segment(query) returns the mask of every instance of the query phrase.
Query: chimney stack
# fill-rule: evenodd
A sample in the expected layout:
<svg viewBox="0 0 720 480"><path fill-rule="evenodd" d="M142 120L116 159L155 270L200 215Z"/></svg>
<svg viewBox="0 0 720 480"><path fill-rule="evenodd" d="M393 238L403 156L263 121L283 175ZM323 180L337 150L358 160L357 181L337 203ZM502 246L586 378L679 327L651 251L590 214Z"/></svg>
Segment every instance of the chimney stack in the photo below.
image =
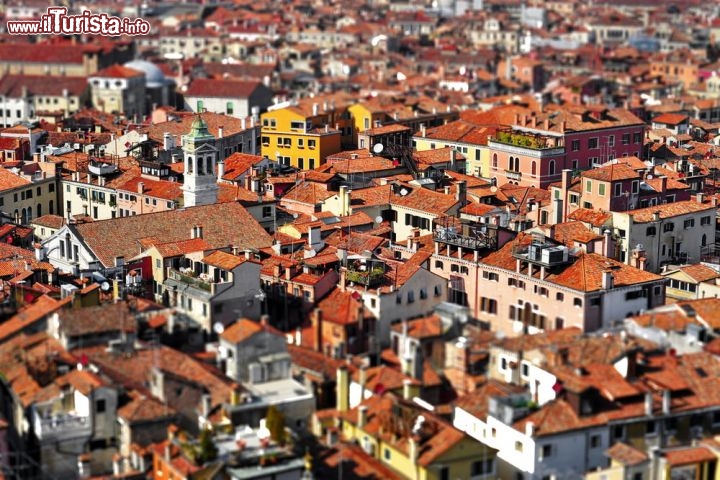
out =
<svg viewBox="0 0 720 480"><path fill-rule="evenodd" d="M313 339L313 347L315 351L322 353L322 326L323 328L322 312L319 308L315 308L311 316Z"/></svg>
<svg viewBox="0 0 720 480"><path fill-rule="evenodd" d="M647 416L651 416L653 412L653 395L651 391L647 391L649 392L645 392L644 404L645 410L645 415Z"/></svg>
<svg viewBox="0 0 720 480"><path fill-rule="evenodd" d="M602 286L603 290L610 290L614 288L614 276L612 272L613 271L606 270L602 272Z"/></svg>
<svg viewBox="0 0 720 480"><path fill-rule="evenodd" d="M224 138L224 130L223 126L218 126L218 137L219 139Z"/></svg>
<svg viewBox="0 0 720 480"><path fill-rule="evenodd" d="M141 194L141 196L144 192L144 182L138 182L138 194Z"/></svg>
<svg viewBox="0 0 720 480"><path fill-rule="evenodd" d="M460 202L460 206L463 207L467 202L467 194L466 181L462 180L456 183L456 201Z"/></svg>
<svg viewBox="0 0 720 480"><path fill-rule="evenodd" d="M669 390L664 390L662 393L662 413L666 415L670 413L671 407L671 391Z"/></svg>
<svg viewBox="0 0 720 480"><path fill-rule="evenodd" d="M225 171L225 166L224 161L225 160L221 159L217 161L217 180L219 181L224 177Z"/></svg>
<svg viewBox="0 0 720 480"><path fill-rule="evenodd" d="M367 423L368 406L364 405L360 405L358 408L358 428L364 428Z"/></svg>
<svg viewBox="0 0 720 480"><path fill-rule="evenodd" d="M347 275L347 268L341 266L340 271L340 275L339 286L341 291L344 292L346 291Z"/></svg>

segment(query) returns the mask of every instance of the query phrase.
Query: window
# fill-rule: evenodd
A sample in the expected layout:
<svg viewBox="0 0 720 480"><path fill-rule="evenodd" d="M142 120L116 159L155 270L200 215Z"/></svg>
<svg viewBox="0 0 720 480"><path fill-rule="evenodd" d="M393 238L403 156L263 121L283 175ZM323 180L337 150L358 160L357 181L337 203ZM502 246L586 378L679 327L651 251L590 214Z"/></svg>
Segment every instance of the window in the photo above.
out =
<svg viewBox="0 0 720 480"><path fill-rule="evenodd" d="M384 451L384 459L389 461L391 457L391 453L389 449L387 448L385 448Z"/></svg>
<svg viewBox="0 0 720 480"><path fill-rule="evenodd" d="M204 110L204 105L202 100L197 100L196 105L196 111L199 112L203 112Z"/></svg>
<svg viewBox="0 0 720 480"><path fill-rule="evenodd" d="M599 435L592 435L590 439L590 447L593 448L598 448L601 444L601 436Z"/></svg>
<svg viewBox="0 0 720 480"><path fill-rule="evenodd" d="M233 102L227 102L226 107L226 114L228 115L232 115L234 112L234 106Z"/></svg>
<svg viewBox="0 0 720 480"><path fill-rule="evenodd" d="M28 199L32 198L33 197L33 193L32 189L30 189L25 192L25 198Z"/></svg>
<svg viewBox="0 0 720 480"><path fill-rule="evenodd" d="M494 459L486 459L473 462L471 466L471 476L490 475L494 473Z"/></svg>
<svg viewBox="0 0 720 480"><path fill-rule="evenodd" d="M612 428L613 435L613 439L616 440L622 439L624 436L624 426L620 425L617 425Z"/></svg>
<svg viewBox="0 0 720 480"><path fill-rule="evenodd" d="M597 149L598 147L598 139L599 138L596 137L588 139L588 149Z"/></svg>
<svg viewBox="0 0 720 480"><path fill-rule="evenodd" d="M646 236L652 236L656 235L656 228L655 226L651 226L646 228Z"/></svg>
<svg viewBox="0 0 720 480"><path fill-rule="evenodd" d="M440 470L440 474L439 476L440 480L450 480L449 469L447 466L443 466Z"/></svg>
<svg viewBox="0 0 720 480"><path fill-rule="evenodd" d="M634 180L632 183L631 192L635 194L638 193L639 189L639 182L638 180Z"/></svg>
<svg viewBox="0 0 720 480"><path fill-rule="evenodd" d="M585 190L586 192L591 193L592 191L592 181L590 180L586 180L586 186Z"/></svg>
<svg viewBox="0 0 720 480"><path fill-rule="evenodd" d="M546 458L551 457L553 452L552 446L551 444L547 444L542 446L542 458Z"/></svg>
<svg viewBox="0 0 720 480"><path fill-rule="evenodd" d="M106 410L106 403L105 399L98 399L96 402L96 413L104 413Z"/></svg>
<svg viewBox="0 0 720 480"><path fill-rule="evenodd" d="M483 278L492 281L498 282L499 280L499 274L492 272L483 271L483 275L482 273Z"/></svg>
<svg viewBox="0 0 720 480"><path fill-rule="evenodd" d="M425 288L421 288L420 291L420 299L427 299L427 289Z"/></svg>
<svg viewBox="0 0 720 480"><path fill-rule="evenodd" d="M638 144L636 143L641 143L642 136L642 132L635 132L633 135L633 143Z"/></svg>
<svg viewBox="0 0 720 480"><path fill-rule="evenodd" d="M309 139L308 142L308 147L311 149L315 149L316 147L316 140L314 139Z"/></svg>
<svg viewBox="0 0 720 480"><path fill-rule="evenodd" d="M515 450L518 452L522 453L523 451L523 443L520 441L515 441Z"/></svg>
<svg viewBox="0 0 720 480"><path fill-rule="evenodd" d="M628 133L626 133L622 135L622 145L628 145L630 142L630 134Z"/></svg>
<svg viewBox="0 0 720 480"><path fill-rule="evenodd" d="M605 196L605 190L606 184L604 183L599 183L598 186L598 194L601 196Z"/></svg>
<svg viewBox="0 0 720 480"><path fill-rule="evenodd" d="M492 161L492 166L493 168L497 168L498 166L498 158L497 154L493 154Z"/></svg>
<svg viewBox="0 0 720 480"><path fill-rule="evenodd" d="M663 232L670 232L674 230L674 223L672 222L668 222L663 225Z"/></svg>
<svg viewBox="0 0 720 480"><path fill-rule="evenodd" d="M571 147L572 151L579 151L580 149L580 140L578 139L574 140L572 140Z"/></svg>
<svg viewBox="0 0 720 480"><path fill-rule="evenodd" d="M440 285L436 285L434 288L434 295L437 297L441 295L442 293L442 288Z"/></svg>
<svg viewBox="0 0 720 480"><path fill-rule="evenodd" d="M702 226L706 225L710 225L711 221L710 223L711 217L709 216L702 216L700 220L700 225Z"/></svg>
<svg viewBox="0 0 720 480"><path fill-rule="evenodd" d="M613 135L609 135L608 138L608 145L609 147L613 147L615 144L615 136Z"/></svg>
<svg viewBox="0 0 720 480"><path fill-rule="evenodd" d="M497 300L485 297L481 297L480 300L481 307L481 311L491 314L497 314Z"/></svg>
<svg viewBox="0 0 720 480"><path fill-rule="evenodd" d="M554 175L555 173L555 162L556 161L552 160L549 162L548 169L548 174L550 175Z"/></svg>
<svg viewBox="0 0 720 480"><path fill-rule="evenodd" d="M561 292L557 292L556 295L556 300L559 301L563 301L564 299L564 294Z"/></svg>
<svg viewBox="0 0 720 480"><path fill-rule="evenodd" d="M36 190L36 195L40 196L41 194L41 188L39 185Z"/></svg>
<svg viewBox="0 0 720 480"><path fill-rule="evenodd" d="M443 269L444 267L443 261L437 260L435 262L435 268L438 269Z"/></svg>
<svg viewBox="0 0 720 480"><path fill-rule="evenodd" d="M694 226L694 219L688 219L684 221L684 228L686 229L693 228Z"/></svg>
<svg viewBox="0 0 720 480"><path fill-rule="evenodd" d="M574 298L573 304L577 307L582 307L582 299L578 298Z"/></svg>
<svg viewBox="0 0 720 480"><path fill-rule="evenodd" d="M657 429L656 422L654 421L647 421L646 424L645 436L651 436L656 434L657 433Z"/></svg>
<svg viewBox="0 0 720 480"><path fill-rule="evenodd" d="M666 418L664 422L665 430L667 432L675 432L677 429L677 418L673 417L671 418Z"/></svg>
<svg viewBox="0 0 720 480"><path fill-rule="evenodd" d="M621 196L622 194L622 184L618 183L613 186L614 190L614 196L617 197Z"/></svg>

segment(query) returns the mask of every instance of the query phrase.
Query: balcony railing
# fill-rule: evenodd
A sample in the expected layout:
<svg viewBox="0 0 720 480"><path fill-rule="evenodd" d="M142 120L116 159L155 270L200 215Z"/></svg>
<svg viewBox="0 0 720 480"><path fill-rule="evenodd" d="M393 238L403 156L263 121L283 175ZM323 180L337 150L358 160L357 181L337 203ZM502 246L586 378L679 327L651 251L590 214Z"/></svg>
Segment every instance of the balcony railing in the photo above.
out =
<svg viewBox="0 0 720 480"><path fill-rule="evenodd" d="M50 439L79 437L91 434L92 428L89 417L70 414L68 412L47 417L35 416L34 429L37 437L41 439Z"/></svg>
<svg viewBox="0 0 720 480"><path fill-rule="evenodd" d="M169 271L168 278L187 284L192 285L201 289L205 290L209 292L212 290L211 284L207 281L201 278L188 273L184 274L176 270L170 269Z"/></svg>
<svg viewBox="0 0 720 480"><path fill-rule="evenodd" d="M505 170L505 175L507 179L511 180L515 180L519 181L522 177L522 173L517 171Z"/></svg>

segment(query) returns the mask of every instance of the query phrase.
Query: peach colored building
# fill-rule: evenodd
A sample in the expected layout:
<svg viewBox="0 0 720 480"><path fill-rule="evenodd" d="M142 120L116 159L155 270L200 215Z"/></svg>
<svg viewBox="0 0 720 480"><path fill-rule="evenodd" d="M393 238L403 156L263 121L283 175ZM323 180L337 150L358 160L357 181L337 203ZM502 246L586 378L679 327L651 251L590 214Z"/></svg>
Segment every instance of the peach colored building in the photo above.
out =
<svg viewBox="0 0 720 480"><path fill-rule="evenodd" d="M472 316L494 330L510 336L574 326L587 332L610 326L632 314L665 303L665 281L662 277L610 259L597 253L570 250L567 246L559 245L540 236L522 233L514 241L508 241L505 232L489 235L479 227L467 226L461 230L447 231L437 230L435 234L435 252L430 259L430 271L448 279L450 284L449 301L469 307Z"/></svg>

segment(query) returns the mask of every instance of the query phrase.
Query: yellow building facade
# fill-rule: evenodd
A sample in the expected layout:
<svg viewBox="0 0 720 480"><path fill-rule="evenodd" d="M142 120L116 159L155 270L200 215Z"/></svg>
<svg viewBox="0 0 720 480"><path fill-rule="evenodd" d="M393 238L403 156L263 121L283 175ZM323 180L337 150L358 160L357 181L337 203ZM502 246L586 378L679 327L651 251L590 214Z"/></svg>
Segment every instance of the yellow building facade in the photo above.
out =
<svg viewBox="0 0 720 480"><path fill-rule="evenodd" d="M299 106L292 106L267 112L261 115L261 154L284 165L292 166L301 170L311 170L325 163L326 157L342 150L342 128L339 124L337 129L331 126L333 118L332 112L320 111L315 103L308 112L306 108Z"/></svg>
<svg viewBox="0 0 720 480"><path fill-rule="evenodd" d="M477 144L425 137L421 134L413 136L413 147L418 151L423 151L442 148L452 148L461 153L466 157L466 171L468 175L486 178L490 177L490 151L486 145L481 145Z"/></svg>

